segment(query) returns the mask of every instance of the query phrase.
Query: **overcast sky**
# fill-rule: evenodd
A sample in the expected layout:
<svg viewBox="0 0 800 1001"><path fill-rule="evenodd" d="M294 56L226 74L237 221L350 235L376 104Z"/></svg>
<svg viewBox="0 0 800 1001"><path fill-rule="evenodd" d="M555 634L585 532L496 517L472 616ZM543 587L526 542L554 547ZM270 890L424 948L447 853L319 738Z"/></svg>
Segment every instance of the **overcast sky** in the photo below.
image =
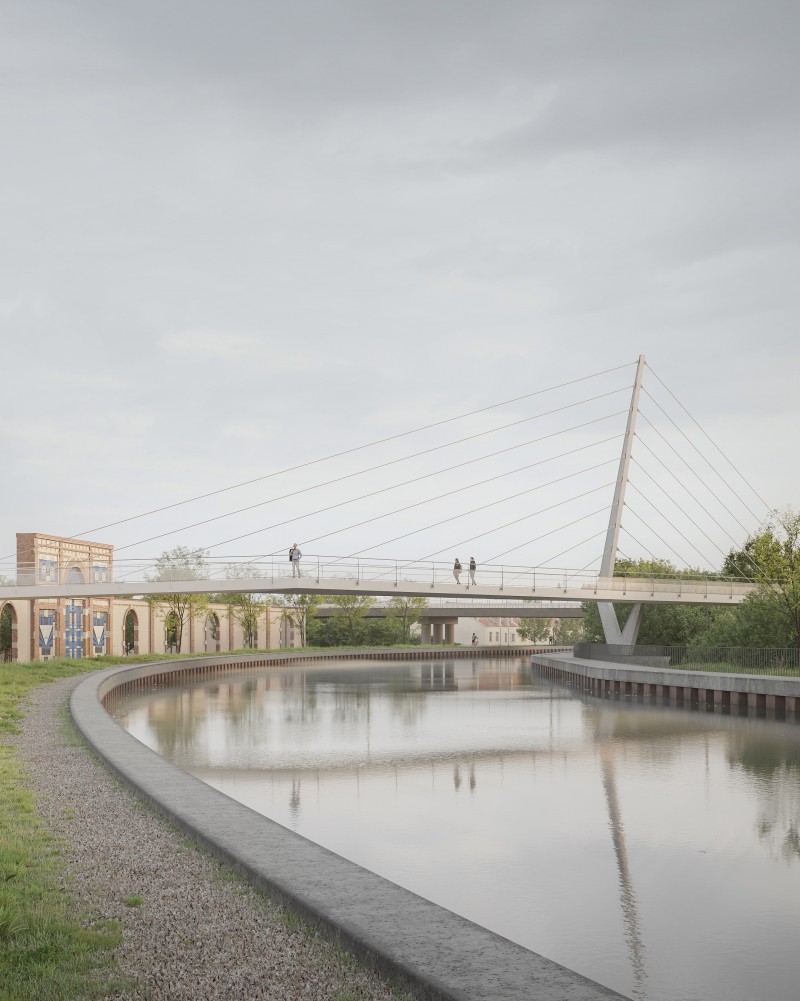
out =
<svg viewBox="0 0 800 1001"><path fill-rule="evenodd" d="M0 557L12 553L19 530L70 534L625 363L625 370L386 446L93 534L121 546L470 433L631 384L639 353L771 506L800 505L800 467L797 462L800 288L799 5L793 2L446 2L271 2L2 0L0 35L0 289L3 491L0 519ZM408 559L434 552L488 559L571 517L566 509L488 538L482 530L547 506L535 493L469 520L388 544L394 535L556 477L562 465L471 490L482 477L536 461L534 453L476 465L314 521L307 511L468 458L460 448L359 479L128 549L145 556L176 544L207 545L282 523L214 553L267 554L297 540L310 552L348 554L364 547ZM766 509L748 493L733 522L705 499L713 543L707 563L758 524ZM626 550L701 565L700 557L651 520L648 540L631 520ZM461 485L464 496L329 538L322 533ZM517 547L514 560L540 562L603 525L603 517L539 547ZM610 502L618 439L605 447L591 509ZM513 431L476 444L472 457L535 437ZM687 432L695 428L657 381L644 382ZM688 522L688 501L669 521L703 549ZM583 566L599 547L565 556L566 566ZM551 455L590 440L572 431ZM604 407L625 411L629 390Z"/></svg>

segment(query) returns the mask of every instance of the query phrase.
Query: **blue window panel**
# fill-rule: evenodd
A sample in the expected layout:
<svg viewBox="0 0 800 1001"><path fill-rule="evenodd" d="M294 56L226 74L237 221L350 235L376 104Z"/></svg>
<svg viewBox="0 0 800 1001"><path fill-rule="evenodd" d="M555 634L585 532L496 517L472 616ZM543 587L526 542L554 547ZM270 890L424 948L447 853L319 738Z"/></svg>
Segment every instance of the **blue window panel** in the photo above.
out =
<svg viewBox="0 0 800 1001"><path fill-rule="evenodd" d="M39 610L39 616L38 633L39 647L41 655L46 657L52 655L54 646L55 632L55 610Z"/></svg>
<svg viewBox="0 0 800 1001"><path fill-rule="evenodd" d="M106 638L107 616L107 612L94 612L92 626L92 641L95 654L99 655L105 653Z"/></svg>
<svg viewBox="0 0 800 1001"><path fill-rule="evenodd" d="M78 659L82 657L82 647L83 633L82 626L83 608L81 604L73 600L66 605L65 612L65 657Z"/></svg>
<svg viewBox="0 0 800 1001"><path fill-rule="evenodd" d="M56 560L39 559L39 578L40 582L51 583L56 583Z"/></svg>

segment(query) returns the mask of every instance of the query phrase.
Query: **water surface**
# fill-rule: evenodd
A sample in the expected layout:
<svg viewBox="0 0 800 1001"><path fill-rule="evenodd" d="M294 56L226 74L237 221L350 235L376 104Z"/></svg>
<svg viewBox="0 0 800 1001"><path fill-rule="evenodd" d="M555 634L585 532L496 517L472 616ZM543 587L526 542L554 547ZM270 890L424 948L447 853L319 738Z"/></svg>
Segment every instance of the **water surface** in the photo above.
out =
<svg viewBox="0 0 800 1001"><path fill-rule="evenodd" d="M305 666L246 673L127 699L113 711L134 736L229 796L373 871L630 997L655 1001L789 1001L798 996L796 947L800 937L800 729L795 724L588 698L536 677L524 662L457 661Z"/></svg>

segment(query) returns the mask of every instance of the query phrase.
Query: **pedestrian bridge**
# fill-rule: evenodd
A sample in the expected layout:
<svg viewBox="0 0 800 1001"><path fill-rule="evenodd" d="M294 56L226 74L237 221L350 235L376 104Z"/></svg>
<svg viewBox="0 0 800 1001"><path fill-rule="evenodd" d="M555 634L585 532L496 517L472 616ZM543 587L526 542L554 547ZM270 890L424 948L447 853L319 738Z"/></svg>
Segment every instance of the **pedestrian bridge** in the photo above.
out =
<svg viewBox="0 0 800 1001"><path fill-rule="evenodd" d="M238 593L338 596L400 596L480 604L497 616L510 603L596 603L607 643L634 644L645 604L737 605L754 592L763 572L738 541L748 528L734 509L743 506L750 526L760 520L703 450L698 448L643 384L646 361L639 355L628 409L605 413L607 399L629 389L622 386L574 400L568 387L616 373L623 365L280 470L100 526L82 536L361 452L514 404L551 392L559 392L558 406L442 442L435 434L431 444L398 456L389 451L363 468L331 468L325 477L262 500L114 547L75 538L18 535L17 563L6 572L0 562L0 615L5 600L63 599L75 606L81 599L198 593L217 597ZM155 558L132 560L121 553L141 553L143 546L261 508L334 486L320 507L296 513L287 509L269 524L191 549L181 545ZM462 474L475 463L486 464L487 477L470 479L471 487L498 486L508 477L530 472L530 486L506 490L467 509L450 510L450 499L465 490ZM666 571L674 576L616 576L622 533L626 545L625 565L671 566L654 555L654 548L676 557L678 567L727 565L736 578L698 571ZM507 445L446 465L442 452L512 429ZM468 566L455 574L452 562L438 562L442 553L487 552L485 539L504 539L471 578ZM420 535L438 548L412 561L368 556ZM358 550L346 556L309 556L310 545L358 531ZM269 539L270 556L210 557L232 544L256 545L254 538ZM386 469L436 454L433 463L394 483L384 482ZM524 448L540 457L514 468L495 471L494 459ZM371 487L343 500L336 492L345 480L377 474ZM285 543L289 527L306 552L293 575ZM484 525L485 513L509 502L517 504L513 519ZM439 528L466 519L459 542L441 545ZM627 414L624 435L611 434L587 429ZM362 536L365 528L386 520L393 534L379 542ZM615 450L621 437L619 460L614 456L572 470L589 458L588 449ZM446 499L448 504L421 526L413 514ZM385 511L375 499L402 489L401 505ZM543 507L531 511L527 497L540 490L552 491ZM431 490L430 478L456 473L444 493ZM351 507L360 514L343 526L331 512ZM552 419L537 436L526 440L528 422ZM668 437L659 430L650 402L668 420ZM644 441L636 429L642 397L646 402ZM614 490L611 503L593 510L597 493ZM572 409L589 406L589 419L573 424ZM613 604L633 606L621 628ZM594 519L607 519L607 526L582 539ZM535 537L519 539L527 523L537 524ZM550 462L558 476L540 481L539 475ZM519 566L501 560L540 560L540 566ZM551 556L532 548L557 544L560 551ZM618 460L616 479L605 481L610 469ZM582 569L561 568L565 560L574 560ZM693 464L685 460L685 443L692 447ZM676 448L669 436L674 432L682 437ZM556 438L568 434L563 452ZM331 520L312 528L319 516Z"/></svg>
<svg viewBox="0 0 800 1001"><path fill-rule="evenodd" d="M495 565L481 565L472 584L467 571L461 572L459 584L454 578L451 564L438 562L411 563L400 561L311 557L302 559L300 576L293 576L288 562L276 561L239 563L240 576L230 577L230 567L209 565L207 576L195 577L175 566L155 581L153 563L116 564L103 575L105 579L89 581L76 579L74 566L66 573L56 573L52 582L36 582L34 573L18 568L16 583L0 586L0 601L22 599L148 596L171 594L233 594L237 593L399 596L481 601L494 604L513 601L600 602L659 604L738 604L756 589L752 582L698 576L677 578L604 576L577 570Z"/></svg>

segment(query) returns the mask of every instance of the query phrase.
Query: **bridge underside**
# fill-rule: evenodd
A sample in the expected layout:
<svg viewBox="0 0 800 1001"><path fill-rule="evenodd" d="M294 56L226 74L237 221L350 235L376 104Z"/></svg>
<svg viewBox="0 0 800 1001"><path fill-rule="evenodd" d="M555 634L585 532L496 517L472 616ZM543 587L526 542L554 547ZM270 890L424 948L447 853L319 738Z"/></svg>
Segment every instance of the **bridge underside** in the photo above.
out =
<svg viewBox="0 0 800 1001"><path fill-rule="evenodd" d="M583 607L576 603L567 605L510 604L499 602L494 604L476 605L450 603L425 607L420 612L421 620L492 617L500 616L504 617L561 619L566 618L583 618ZM381 618L392 614L392 608L385 606L371 607L366 614L366 618ZM316 618L324 618L336 615L338 610L333 605L321 605L316 608L315 613Z"/></svg>

